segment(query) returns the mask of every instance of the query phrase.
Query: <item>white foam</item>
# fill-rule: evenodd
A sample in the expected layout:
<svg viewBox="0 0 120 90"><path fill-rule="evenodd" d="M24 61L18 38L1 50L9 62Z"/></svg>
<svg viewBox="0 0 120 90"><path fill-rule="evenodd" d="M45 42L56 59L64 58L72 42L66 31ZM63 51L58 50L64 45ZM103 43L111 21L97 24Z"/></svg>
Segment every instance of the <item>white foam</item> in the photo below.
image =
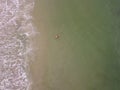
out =
<svg viewBox="0 0 120 90"><path fill-rule="evenodd" d="M0 0L0 90L29 90L32 82L30 80L27 72L28 60L26 60L27 54L31 53L33 48L29 46L31 46L29 41L29 37L35 34L35 28L33 27L32 20L31 12L34 6L34 0Z"/></svg>

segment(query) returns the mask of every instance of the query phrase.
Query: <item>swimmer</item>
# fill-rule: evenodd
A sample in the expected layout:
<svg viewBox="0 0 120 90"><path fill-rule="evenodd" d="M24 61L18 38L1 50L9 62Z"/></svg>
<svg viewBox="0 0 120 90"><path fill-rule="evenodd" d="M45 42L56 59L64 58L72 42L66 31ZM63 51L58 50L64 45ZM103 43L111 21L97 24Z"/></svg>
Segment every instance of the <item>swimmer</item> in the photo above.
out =
<svg viewBox="0 0 120 90"><path fill-rule="evenodd" d="M55 36L55 39L59 39L61 35L62 32L59 32L61 33L57 33Z"/></svg>

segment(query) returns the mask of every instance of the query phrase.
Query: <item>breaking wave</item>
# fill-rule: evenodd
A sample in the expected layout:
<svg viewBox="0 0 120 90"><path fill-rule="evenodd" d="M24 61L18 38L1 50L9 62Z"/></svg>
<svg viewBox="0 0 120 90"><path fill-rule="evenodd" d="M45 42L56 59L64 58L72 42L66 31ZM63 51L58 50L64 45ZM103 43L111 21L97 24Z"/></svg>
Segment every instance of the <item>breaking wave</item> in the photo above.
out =
<svg viewBox="0 0 120 90"><path fill-rule="evenodd" d="M28 65L28 61L26 59L27 54L32 50L29 40L29 37L35 32L34 27L32 23L32 18L31 13L33 9L34 5L34 0L0 0L0 90L29 90L31 85L31 81L28 76L27 69Z"/></svg>

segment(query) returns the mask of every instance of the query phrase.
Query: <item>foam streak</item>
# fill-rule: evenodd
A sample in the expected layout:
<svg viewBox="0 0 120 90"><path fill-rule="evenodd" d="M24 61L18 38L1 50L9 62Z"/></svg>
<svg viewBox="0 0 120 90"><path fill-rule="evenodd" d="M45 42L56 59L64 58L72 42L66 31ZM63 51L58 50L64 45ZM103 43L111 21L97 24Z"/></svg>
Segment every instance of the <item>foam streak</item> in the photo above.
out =
<svg viewBox="0 0 120 90"><path fill-rule="evenodd" d="M26 59L26 51L28 55L29 44L29 36L27 32L29 31L29 32L33 31L34 28L30 28L29 27L30 24L33 27L32 25L31 18L32 20L31 12L34 6L34 0L0 0L0 90L29 90L30 88L31 82L28 77L27 71L28 63Z"/></svg>

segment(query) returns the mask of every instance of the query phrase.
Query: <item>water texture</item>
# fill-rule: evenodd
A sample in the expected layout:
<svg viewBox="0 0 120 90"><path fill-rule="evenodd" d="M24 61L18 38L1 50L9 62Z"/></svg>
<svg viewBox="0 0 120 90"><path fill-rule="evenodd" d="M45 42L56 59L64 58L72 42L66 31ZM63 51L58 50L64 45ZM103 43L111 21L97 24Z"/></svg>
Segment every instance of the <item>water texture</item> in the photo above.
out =
<svg viewBox="0 0 120 90"><path fill-rule="evenodd" d="M28 61L30 60L26 60L28 52L31 50L29 40L30 35L31 35L34 30L31 20L32 19L31 12L34 6L34 0L0 0L0 90L29 90L30 88L31 82L29 78L28 77L27 69L28 67Z"/></svg>

